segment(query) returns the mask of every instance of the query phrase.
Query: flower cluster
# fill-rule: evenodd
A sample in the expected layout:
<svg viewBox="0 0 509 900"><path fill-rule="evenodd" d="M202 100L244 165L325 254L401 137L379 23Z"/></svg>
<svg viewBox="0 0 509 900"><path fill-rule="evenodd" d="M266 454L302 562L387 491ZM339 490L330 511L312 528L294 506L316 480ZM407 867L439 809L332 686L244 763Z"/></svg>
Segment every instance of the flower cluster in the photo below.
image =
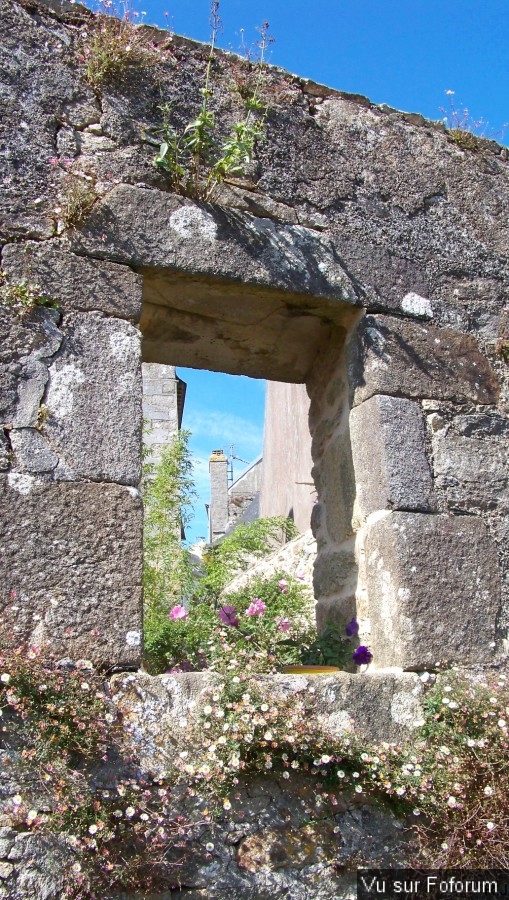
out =
<svg viewBox="0 0 509 900"><path fill-rule="evenodd" d="M247 673L280 671L282 666L300 661L302 647L308 646L316 635L313 610L305 591L299 581L276 576L272 579L252 581L249 586L218 601L210 597L190 602L188 610L181 604L175 605L168 614L169 627L166 633L167 657L170 671L208 668L223 672L246 671Z"/></svg>
<svg viewBox="0 0 509 900"><path fill-rule="evenodd" d="M271 774L287 780L295 773L306 773L312 775L328 775L324 768L340 763L350 769L350 761L345 758L345 750L350 747L350 737L341 742L337 740L333 753L330 748L330 738L324 730L317 726L316 718L310 715L314 691L311 686L306 697L285 697L269 691L262 693L258 684L243 673L227 680L213 689L197 720L188 726L186 745L193 749L181 751L177 763L178 770L195 786L201 785L200 789L222 799L225 810L230 808L229 793L239 782L241 777Z"/></svg>
<svg viewBox="0 0 509 900"><path fill-rule="evenodd" d="M68 897L77 898L109 895L110 890L148 888L168 879L170 867L166 860L169 846L177 846L189 833L189 825L172 806L170 788L161 780L154 781L140 776L136 760L121 750L119 728L113 705L109 703L103 679L86 662L62 669L51 659L42 659L37 648L24 648L2 652L0 659L0 720L4 739L21 746L21 765L17 767L18 792L4 799L3 810L12 827L42 833L64 833L68 844L76 854L76 861L72 867L74 886ZM108 787L103 790L104 778L100 773L104 765Z"/></svg>

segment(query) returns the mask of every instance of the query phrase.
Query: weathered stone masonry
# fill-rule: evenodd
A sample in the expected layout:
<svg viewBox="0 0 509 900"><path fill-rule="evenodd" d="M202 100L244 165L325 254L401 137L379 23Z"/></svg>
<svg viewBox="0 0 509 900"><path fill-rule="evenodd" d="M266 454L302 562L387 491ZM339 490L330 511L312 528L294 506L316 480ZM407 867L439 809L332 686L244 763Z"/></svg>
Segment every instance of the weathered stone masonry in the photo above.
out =
<svg viewBox="0 0 509 900"><path fill-rule="evenodd" d="M142 509L139 495L141 414L141 327L144 361L195 366L307 384L318 502L312 515L319 551L315 572L319 624L357 609L379 667L428 668L443 660L466 664L491 661L502 649L508 621L507 368L496 346L507 337L509 177L505 149L486 141L474 153L453 142L441 126L271 69L269 75L267 136L245 181L223 187L212 205L173 195L152 162L155 148L146 139L160 124L161 97L172 103L178 125L194 111L207 55L199 44L174 38L145 66L97 94L87 85L81 51L93 15L59 0L0 0L2 70L6 72L3 101L2 268L13 283L25 278L58 299L60 310L38 308L24 315L2 308L1 469L3 473L1 597L7 638L51 645L59 655L86 656L104 665L136 663L140 654ZM63 232L57 210L66 176L65 160L96 179L98 199L87 221ZM225 54L218 59L219 122L231 121L242 101L231 85L243 74L236 59ZM161 46L167 36L151 30L150 37ZM40 422L40 403L48 408L46 421Z"/></svg>

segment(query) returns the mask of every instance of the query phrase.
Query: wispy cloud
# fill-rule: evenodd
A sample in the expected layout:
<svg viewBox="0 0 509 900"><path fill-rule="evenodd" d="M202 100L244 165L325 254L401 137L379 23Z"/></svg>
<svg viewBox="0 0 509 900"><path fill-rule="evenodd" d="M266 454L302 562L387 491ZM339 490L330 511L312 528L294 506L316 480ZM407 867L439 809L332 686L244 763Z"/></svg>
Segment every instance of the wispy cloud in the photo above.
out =
<svg viewBox="0 0 509 900"><path fill-rule="evenodd" d="M263 428L256 424L246 419L233 414L213 410L209 411L193 410L185 419L185 427L191 431L192 437L192 443L202 451L206 449L205 441L210 454L212 450L222 448L227 455L230 444L234 444L236 454L245 458L250 461L258 456L261 452L263 440Z"/></svg>

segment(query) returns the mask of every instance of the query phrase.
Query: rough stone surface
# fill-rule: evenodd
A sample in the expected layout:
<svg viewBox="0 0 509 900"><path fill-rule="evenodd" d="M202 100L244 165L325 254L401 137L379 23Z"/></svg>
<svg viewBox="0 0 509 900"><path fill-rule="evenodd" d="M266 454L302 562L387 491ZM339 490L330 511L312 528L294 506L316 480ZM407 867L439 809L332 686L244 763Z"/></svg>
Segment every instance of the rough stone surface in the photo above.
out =
<svg viewBox="0 0 509 900"><path fill-rule="evenodd" d="M140 452L142 417L140 339L138 331L126 321L105 317L98 313L68 315L60 322L60 315L55 309L35 309L23 315L11 313L14 343L5 342L3 367L6 374L2 414L4 423L9 425L14 458L13 471L46 473L56 480L86 479L112 481L138 486L140 478Z"/></svg>
<svg viewBox="0 0 509 900"><path fill-rule="evenodd" d="M2 97L0 235L3 265L12 279L31 278L59 299L63 310L1 311L0 468L7 469L1 544L5 639L46 644L63 656L87 656L104 665L138 662L140 631L141 505L137 496L140 411L138 336L129 321L138 317L142 277L146 360L308 383L312 397L313 457L321 493L313 521L321 552L314 577L324 615L368 594L375 664L422 668L444 659L465 664L491 659L507 531L503 433L480 424L483 413L499 421L509 409L508 370L496 346L507 335L509 169L506 149L482 141L476 154L456 146L442 126L269 69L267 131L242 182L223 186L212 205L178 198L153 162L164 96L179 130L196 114L208 55L203 45L150 30L153 46L141 67L129 66L122 81L105 83L99 100L86 81L86 45L93 13L65 0L0 0L0 65L6 76ZM217 852L207 854L205 842L181 870L188 897L329 900L352 892L353 861L405 861L394 820L351 798L324 822L302 827L300 799L271 781L240 796L245 810L225 837L218 825ZM427 408L438 508L447 515L398 512L368 516L365 536L366 560L356 563L350 531L353 478L337 481L347 455L347 379L340 352L361 307L369 312L348 343L349 377L355 407L379 395L438 403ZM412 684L384 675L380 681L348 675L314 684L318 707L341 732L361 708L368 733L397 739L419 720L419 698ZM167 750L162 739L163 724L175 745L179 710L189 709L199 683L145 682L140 675L123 694L131 738L155 766ZM38 863L47 859L34 843L17 873L21 836L6 833L0 894L46 900L61 889ZM218 54L215 112L219 130L224 135L245 111L239 93L230 89L244 74L234 56ZM88 222L66 231L60 217L66 194L85 172L98 195ZM388 506L394 499L396 474L386 465ZM385 459L395 441L381 429ZM301 681L282 681L281 690L300 690ZM483 480L470 476L479 459ZM88 481L124 481L130 488ZM343 878L328 861L347 866ZM401 471L399 496L408 491Z"/></svg>
<svg viewBox="0 0 509 900"><path fill-rule="evenodd" d="M471 401L482 404L497 403L499 391L498 381L491 367L471 337L448 328L444 329L391 317L370 315L363 318L348 346L348 364L354 406L377 393L415 398L436 398L458 402Z"/></svg>
<svg viewBox="0 0 509 900"><path fill-rule="evenodd" d="M248 570L238 575L225 586L223 593L227 595L231 592L241 590L255 578L270 578L279 573L283 573L297 580L308 594L310 602L314 602L313 587L313 569L316 556L316 542L310 529L308 530L272 553L268 556L254 563Z"/></svg>
<svg viewBox="0 0 509 900"><path fill-rule="evenodd" d="M52 450L40 432L34 428L23 428L10 431L10 438L13 455L13 470L18 472L35 474L50 473L55 470L59 462L59 457Z"/></svg>
<svg viewBox="0 0 509 900"><path fill-rule="evenodd" d="M331 438L321 458L317 483L320 499L325 509L325 523L329 540L335 543L340 543L353 535L353 512L356 488L352 457L352 451L348 431L342 431Z"/></svg>
<svg viewBox="0 0 509 900"><path fill-rule="evenodd" d="M78 256L69 252L57 240L40 244L29 242L22 244L11 244L2 249L2 267L12 282L23 281L37 284L42 291L54 299L64 312L80 312L99 311L111 316L138 320L141 313L142 299L142 278L129 268L112 263Z"/></svg>
<svg viewBox="0 0 509 900"><path fill-rule="evenodd" d="M500 576L496 549L483 522L475 517L462 516L457 518L414 513L396 512L368 521L365 543L373 653L377 667L396 666L413 670L433 668L442 663L466 665L493 660L496 620L500 610Z"/></svg>
<svg viewBox="0 0 509 900"><path fill-rule="evenodd" d="M63 336L59 328L60 316L57 310L38 308L21 313L0 304L0 417L3 425L22 427L35 427L38 419L39 406L42 401L48 378L48 365L58 350L62 342Z"/></svg>
<svg viewBox="0 0 509 900"><path fill-rule="evenodd" d="M142 418L142 394L140 336L136 328L124 321L90 313L66 317L64 327L65 341L50 367L45 401L49 414L43 433L60 460L54 478L69 480L85 479L111 481L138 486L141 477L140 456Z"/></svg>
<svg viewBox="0 0 509 900"><path fill-rule="evenodd" d="M5 471L9 468L10 460L10 446L6 436L7 435L0 431L0 471Z"/></svg>
<svg viewBox="0 0 509 900"><path fill-rule="evenodd" d="M448 508L452 511L471 514L490 513L508 514L509 510L509 475L508 462L509 420L495 415L472 414L456 416L451 423L435 412L431 422L432 429L433 467L437 487L445 496Z"/></svg>
<svg viewBox="0 0 509 900"><path fill-rule="evenodd" d="M262 285L356 303L357 297L353 286L340 264L328 239L309 229L298 226L282 225L241 212L206 204L198 206L180 196L122 185L113 189L94 211L81 230L72 236L71 246L79 251L135 266L169 268L192 273L197 272L236 281Z"/></svg>
<svg viewBox="0 0 509 900"><path fill-rule="evenodd" d="M359 516L363 519L376 510L391 509L403 509L417 511L429 511L433 508L432 493L433 489L431 474L425 451L425 432L423 416L418 404L409 400L381 395L376 395L353 409L350 415L350 434L355 472L356 500Z"/></svg>
<svg viewBox="0 0 509 900"><path fill-rule="evenodd" d="M97 664L136 663L140 655L141 609L141 541L142 507L140 497L133 496L134 490L114 485L53 483L42 482L27 474L9 473L2 482L2 506L10 511L1 527L0 550L0 595L2 599L2 639L16 646L26 643L52 649L56 655L93 659Z"/></svg>
<svg viewBox="0 0 509 900"><path fill-rule="evenodd" d="M420 701L423 687L419 677L412 673L367 673L363 676L341 672L330 676L277 675L273 676L259 676L259 688L270 696L283 698L294 695L307 696L317 720L332 735L356 734L374 742L384 740L397 742L410 735L424 721ZM206 673L168 674L153 677L139 671L138 673L115 675L112 680L113 701L121 712L124 725L139 753L143 770L154 773L167 771L176 752L186 748L186 728L205 702L204 698L212 685L220 683L220 678Z"/></svg>

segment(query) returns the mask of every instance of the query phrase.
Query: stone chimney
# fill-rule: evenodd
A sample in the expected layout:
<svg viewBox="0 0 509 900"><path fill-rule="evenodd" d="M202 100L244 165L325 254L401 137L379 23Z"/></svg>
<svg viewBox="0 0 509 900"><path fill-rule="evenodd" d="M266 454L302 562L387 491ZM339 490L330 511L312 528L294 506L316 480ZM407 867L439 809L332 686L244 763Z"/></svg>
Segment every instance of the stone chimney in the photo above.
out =
<svg viewBox="0 0 509 900"><path fill-rule="evenodd" d="M212 544L225 534L228 520L228 461L222 450L214 450L210 456L209 465L211 496L209 511L209 542Z"/></svg>

